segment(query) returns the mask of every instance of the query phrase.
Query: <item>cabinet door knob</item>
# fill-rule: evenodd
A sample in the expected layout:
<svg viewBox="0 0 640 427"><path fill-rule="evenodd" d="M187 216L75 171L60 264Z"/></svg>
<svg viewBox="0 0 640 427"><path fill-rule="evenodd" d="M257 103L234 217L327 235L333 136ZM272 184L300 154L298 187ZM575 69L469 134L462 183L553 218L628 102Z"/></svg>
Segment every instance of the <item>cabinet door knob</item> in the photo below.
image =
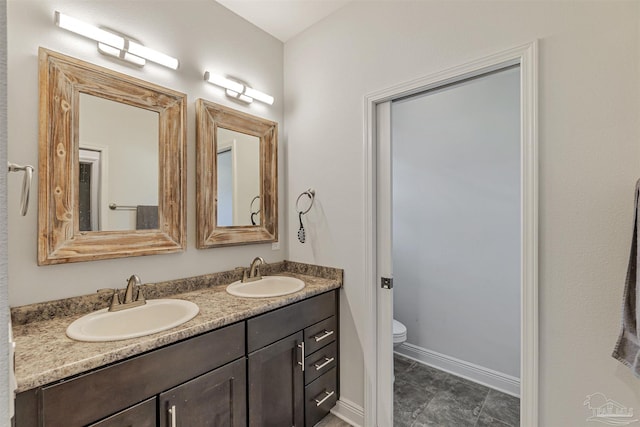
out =
<svg viewBox="0 0 640 427"><path fill-rule="evenodd" d="M321 341L334 334L334 332L332 329L331 331L323 330L325 331L321 334L315 336L314 338L316 342L317 342Z"/></svg>
<svg viewBox="0 0 640 427"><path fill-rule="evenodd" d="M334 395L334 391L329 392L325 391L325 395L321 400L315 399L316 403L316 406L320 406L321 405L328 399L332 396Z"/></svg>
<svg viewBox="0 0 640 427"><path fill-rule="evenodd" d="M325 361L321 364L316 363L315 366L315 367L317 371L320 370L335 360L332 356L331 358L325 357Z"/></svg>
<svg viewBox="0 0 640 427"><path fill-rule="evenodd" d="M168 410L170 415L171 427L177 427L176 419L177 415L177 410L175 405L172 405L170 409Z"/></svg>

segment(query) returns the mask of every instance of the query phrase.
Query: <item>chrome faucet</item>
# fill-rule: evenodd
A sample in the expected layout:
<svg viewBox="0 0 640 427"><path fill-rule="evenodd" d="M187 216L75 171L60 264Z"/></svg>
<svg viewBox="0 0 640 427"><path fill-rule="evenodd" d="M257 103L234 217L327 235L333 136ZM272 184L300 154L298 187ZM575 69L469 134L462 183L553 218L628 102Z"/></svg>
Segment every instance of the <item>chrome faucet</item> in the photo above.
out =
<svg viewBox="0 0 640 427"><path fill-rule="evenodd" d="M262 279L260 272L259 266L266 264L262 257L257 257L250 263L248 278L245 270L243 275L242 282L250 282Z"/></svg>
<svg viewBox="0 0 640 427"><path fill-rule="evenodd" d="M141 284L140 278L134 274L128 279L124 297L122 303L118 292L115 288L109 309L110 312L122 310L146 304L146 301L142 292L139 288ZM136 287L138 287L136 295L134 299L134 292Z"/></svg>

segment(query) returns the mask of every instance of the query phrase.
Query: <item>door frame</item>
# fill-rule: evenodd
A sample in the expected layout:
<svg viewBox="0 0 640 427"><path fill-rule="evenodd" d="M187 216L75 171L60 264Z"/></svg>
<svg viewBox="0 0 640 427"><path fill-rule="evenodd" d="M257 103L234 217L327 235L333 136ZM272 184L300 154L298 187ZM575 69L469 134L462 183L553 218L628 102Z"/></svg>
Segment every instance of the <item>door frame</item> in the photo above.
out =
<svg viewBox="0 0 640 427"><path fill-rule="evenodd" d="M391 273L378 265L380 254L377 247L391 242L379 242L378 229L378 199L390 197L389 190L376 184L381 175L390 175L389 167L384 165L378 166L379 149L384 149L377 139L378 132L390 132L390 123L378 123L377 114L378 106L387 102L514 65L520 64L521 82L520 88L521 116L521 316L521 410L520 425L524 427L536 427L538 423L538 131L537 127L538 59L538 41L534 41L417 79L368 94L364 100L364 234L365 238L364 269L365 293L364 346L364 424L368 426L391 427L393 414L392 381L392 370L389 366L389 359L392 354L392 292L380 288L380 276ZM390 219L385 212L379 212L383 220Z"/></svg>

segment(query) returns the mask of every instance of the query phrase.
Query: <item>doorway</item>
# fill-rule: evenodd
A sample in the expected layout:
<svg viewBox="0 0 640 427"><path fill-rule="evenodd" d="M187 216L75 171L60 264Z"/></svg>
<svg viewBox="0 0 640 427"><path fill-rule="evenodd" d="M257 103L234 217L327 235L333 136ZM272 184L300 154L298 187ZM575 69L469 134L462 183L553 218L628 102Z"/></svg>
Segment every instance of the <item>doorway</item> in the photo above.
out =
<svg viewBox="0 0 640 427"><path fill-rule="evenodd" d="M520 380L521 409L520 426L537 425L537 185L536 98L536 42L528 44L369 95L365 99L366 158L365 223L368 230L365 257L365 279L370 285L365 296L368 307L368 327L365 344L365 425L385 427L393 425L393 348L392 343L393 291L381 288L382 278L393 278L392 247L392 232L391 101L395 101L420 93L432 91L510 67L519 67L520 99L520 121L519 144L520 153L519 248L520 271L518 276L520 296Z"/></svg>
<svg viewBox="0 0 640 427"><path fill-rule="evenodd" d="M519 426L520 314L520 68L516 65L393 101L391 107L392 232L394 358L394 427L408 427L412 425L471 426L494 423L504 427Z"/></svg>

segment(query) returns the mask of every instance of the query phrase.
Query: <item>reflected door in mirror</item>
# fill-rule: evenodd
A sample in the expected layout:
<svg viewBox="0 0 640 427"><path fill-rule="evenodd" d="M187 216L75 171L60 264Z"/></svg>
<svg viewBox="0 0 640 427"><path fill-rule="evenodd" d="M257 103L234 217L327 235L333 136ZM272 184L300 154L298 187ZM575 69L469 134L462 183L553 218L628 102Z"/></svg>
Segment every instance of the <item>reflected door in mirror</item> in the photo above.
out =
<svg viewBox="0 0 640 427"><path fill-rule="evenodd" d="M79 215L80 231L104 231L154 229L158 229L159 113L80 92L79 101L80 108L79 115Z"/></svg>
<svg viewBox="0 0 640 427"><path fill-rule="evenodd" d="M260 202L259 198L261 185L260 158L260 141L258 137L218 127L217 132L217 227L234 226L251 226L260 224Z"/></svg>

